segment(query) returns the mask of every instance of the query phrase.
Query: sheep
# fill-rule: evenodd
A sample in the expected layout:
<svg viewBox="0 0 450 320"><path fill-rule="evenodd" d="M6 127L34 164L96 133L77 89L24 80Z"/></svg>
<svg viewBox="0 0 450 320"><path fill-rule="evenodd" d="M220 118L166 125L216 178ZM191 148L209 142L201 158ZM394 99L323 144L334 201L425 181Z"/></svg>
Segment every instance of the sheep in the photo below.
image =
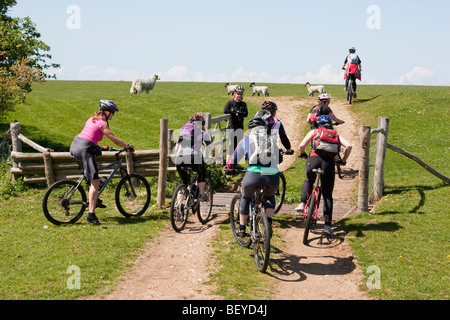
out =
<svg viewBox="0 0 450 320"><path fill-rule="evenodd" d="M325 89L323 85L313 86L312 87L308 81L305 85L306 86L309 93L309 96L314 96L315 91L316 92L321 94L326 93Z"/></svg>
<svg viewBox="0 0 450 320"><path fill-rule="evenodd" d="M148 91L153 90L157 80L160 80L159 76L155 74L149 79L138 78L133 80L132 85L130 91L131 94L139 94L143 91L145 90L147 95L150 92Z"/></svg>
<svg viewBox="0 0 450 320"><path fill-rule="evenodd" d="M226 87L228 91L228 95L230 95L230 93L234 94L235 90L238 85L230 85L230 83L226 83L225 86Z"/></svg>
<svg viewBox="0 0 450 320"><path fill-rule="evenodd" d="M259 94L264 94L265 97L269 96L268 86L256 86L255 82L252 82L250 85L250 87L253 87L253 92L252 96L253 96L257 93L259 97L261 95Z"/></svg>

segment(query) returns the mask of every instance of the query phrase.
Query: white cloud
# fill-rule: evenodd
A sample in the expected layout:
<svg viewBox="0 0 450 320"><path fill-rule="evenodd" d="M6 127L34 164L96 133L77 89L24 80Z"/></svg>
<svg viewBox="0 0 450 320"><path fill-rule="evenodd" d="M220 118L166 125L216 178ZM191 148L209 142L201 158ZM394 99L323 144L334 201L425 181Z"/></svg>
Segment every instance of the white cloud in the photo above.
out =
<svg viewBox="0 0 450 320"><path fill-rule="evenodd" d="M76 79L83 80L123 80L130 81L135 78L140 77L148 77L150 75L144 74L140 71L136 70L122 70L111 68L102 69L98 67L90 65L82 68L77 72Z"/></svg>
<svg viewBox="0 0 450 320"><path fill-rule="evenodd" d="M435 77L436 71L424 68L420 66L415 66L412 71L406 73L395 79L391 81L392 84L403 85L435 85Z"/></svg>

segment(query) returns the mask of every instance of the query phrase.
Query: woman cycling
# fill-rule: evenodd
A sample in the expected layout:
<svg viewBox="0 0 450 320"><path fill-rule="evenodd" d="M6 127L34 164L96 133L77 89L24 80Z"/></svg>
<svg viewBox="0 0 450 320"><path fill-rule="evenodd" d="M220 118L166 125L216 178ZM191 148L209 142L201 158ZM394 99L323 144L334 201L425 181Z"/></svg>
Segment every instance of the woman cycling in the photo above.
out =
<svg viewBox="0 0 450 320"><path fill-rule="evenodd" d="M307 160L305 167L305 172L306 178L303 185L301 193L301 203L294 209L297 211L303 211L306 203L311 193L316 176L312 169L320 168L325 171L321 178L322 189L324 201L324 208L323 212L325 220L325 225L324 232L333 235L333 232L331 226L333 207L333 199L332 195L334 187L335 177L335 157L319 155L320 152L312 148L309 156L305 153L305 149L309 142L313 142L324 129L329 130L336 135L338 142L346 148L344 156L339 162L341 165L345 165L352 149L352 144L344 138L336 133L332 126L333 121L331 117L327 115L321 115L317 122L320 128L312 130L308 133L300 144L300 157Z"/></svg>
<svg viewBox="0 0 450 320"><path fill-rule="evenodd" d="M112 119L115 113L119 111L117 105L112 101L104 100L100 100L100 107L98 112L92 117L87 120L84 129L74 139L71 145L70 150L71 155L77 160L83 164L83 173L87 180L89 185L89 212L86 218L87 221L95 225L100 225L99 221L95 214L95 208L97 207L98 193L100 182L98 172L97 164L95 160L95 156L100 156L102 152L102 148L98 144L103 138L106 135L112 142L128 151L133 151L133 147L125 143L116 137L110 129L108 121ZM104 208L105 206L99 203L98 206Z"/></svg>
<svg viewBox="0 0 450 320"><path fill-rule="evenodd" d="M184 167L192 168L192 170L198 173L199 200L202 201L208 199L205 194L206 180L206 167L201 148L202 150L203 143L215 156L216 152L210 137L205 131L205 120L203 116L199 115L192 115L188 122L183 125L175 149L175 155L174 162L183 184L189 185L189 173L182 169Z"/></svg>
<svg viewBox="0 0 450 320"><path fill-rule="evenodd" d="M261 110L248 123L248 128L251 132L245 138L241 140L226 167L231 173L245 155L249 163L248 167L242 181L242 188L240 205L239 209L240 225L237 235L241 237L246 237L245 228L248 221L249 211L249 206L252 197L258 186L266 186L263 192L265 199L264 207L271 231L272 218L275 206L275 194L279 187L279 180L280 180L278 168L279 160L279 151L275 142L271 141L271 137L267 132L267 128L268 124L266 119L271 116L267 111Z"/></svg>

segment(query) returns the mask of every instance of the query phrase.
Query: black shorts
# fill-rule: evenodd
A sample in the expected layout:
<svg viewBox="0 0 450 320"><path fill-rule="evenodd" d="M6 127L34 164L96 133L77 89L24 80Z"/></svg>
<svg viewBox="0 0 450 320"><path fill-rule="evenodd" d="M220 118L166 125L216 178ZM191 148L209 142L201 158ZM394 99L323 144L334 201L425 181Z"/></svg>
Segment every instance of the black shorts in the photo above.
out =
<svg viewBox="0 0 450 320"><path fill-rule="evenodd" d="M76 136L73 141L70 148L70 154L78 161L83 165L83 173L86 179L90 180L95 179L99 179L98 170L97 164L94 157L101 155L101 150L99 146L85 139L80 138Z"/></svg>

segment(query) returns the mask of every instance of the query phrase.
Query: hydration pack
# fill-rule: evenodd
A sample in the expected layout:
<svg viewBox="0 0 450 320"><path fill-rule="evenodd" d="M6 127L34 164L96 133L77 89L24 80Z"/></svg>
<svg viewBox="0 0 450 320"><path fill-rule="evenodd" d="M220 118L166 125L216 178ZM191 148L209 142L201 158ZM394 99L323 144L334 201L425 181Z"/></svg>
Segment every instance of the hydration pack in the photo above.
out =
<svg viewBox="0 0 450 320"><path fill-rule="evenodd" d="M310 113L310 123L316 123L318 119L322 114L322 109L323 105L316 105L312 110Z"/></svg>
<svg viewBox="0 0 450 320"><path fill-rule="evenodd" d="M339 153L340 147L340 142L336 130L329 129L325 127L321 127L323 128L315 129L316 133L312 141L312 147L315 153L320 156L330 158L335 157Z"/></svg>

